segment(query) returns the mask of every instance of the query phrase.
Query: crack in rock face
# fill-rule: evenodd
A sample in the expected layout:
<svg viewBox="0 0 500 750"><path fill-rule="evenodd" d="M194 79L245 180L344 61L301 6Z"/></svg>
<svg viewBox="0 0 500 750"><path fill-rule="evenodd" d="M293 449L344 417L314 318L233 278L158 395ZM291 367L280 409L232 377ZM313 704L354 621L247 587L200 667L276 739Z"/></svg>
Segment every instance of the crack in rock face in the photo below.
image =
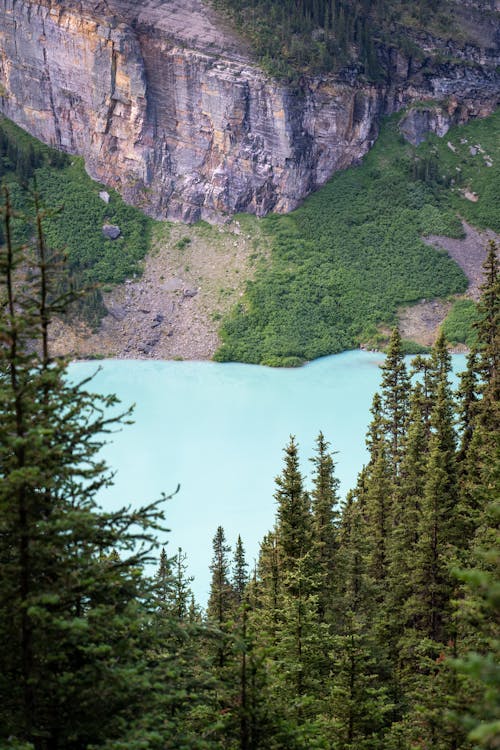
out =
<svg viewBox="0 0 500 750"><path fill-rule="evenodd" d="M294 88L269 77L256 66L249 50L212 8L197 0L147 0L139 5L128 0L107 0L96 5L86 0L61 3L51 0L3 0L0 9L0 111L41 140L68 152L81 154L92 177L119 190L126 199L156 217L193 222L202 218L213 222L241 210L263 215L270 211L286 212L296 207L309 192L324 184L333 172L357 162L375 141L380 115L395 111L415 100L447 98L453 113L414 118L406 130L418 141L426 127L441 131L449 123L491 113L499 99L498 51L469 46L452 50L455 61L425 69L395 49L386 54L387 76L383 84L368 84L355 75L303 77ZM419 40L427 48L439 51L437 40Z"/></svg>

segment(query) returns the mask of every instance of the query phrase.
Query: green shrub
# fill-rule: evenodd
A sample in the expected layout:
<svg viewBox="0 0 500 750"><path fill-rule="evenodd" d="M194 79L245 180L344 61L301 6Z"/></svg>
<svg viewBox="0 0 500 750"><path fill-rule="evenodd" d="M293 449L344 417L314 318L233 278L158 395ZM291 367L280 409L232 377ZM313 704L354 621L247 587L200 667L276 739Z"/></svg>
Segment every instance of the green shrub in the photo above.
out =
<svg viewBox="0 0 500 750"><path fill-rule="evenodd" d="M455 302L442 325L442 329L448 341L452 344L465 344L470 347L476 343L477 339L477 333L474 327L479 318L476 305L472 300L466 299L460 299Z"/></svg>
<svg viewBox="0 0 500 750"><path fill-rule="evenodd" d="M67 258L68 279L79 288L95 287L72 308L72 314L82 317L95 329L106 312L99 289L95 288L96 283L114 284L141 273L141 262L149 248L153 221L137 209L126 204L115 191L108 188L110 199L108 205L98 196L103 186L91 180L85 171L82 159L68 156L44 145L4 118L0 118L0 178L9 183L13 203L21 213L31 214L32 195L35 186L44 205L51 209L62 207L61 211L49 211L44 223L46 240L51 247L65 251ZM15 242L20 243L27 241L33 234L29 222L19 219L14 226ZM105 239L102 229L104 223L119 225L122 235L116 240Z"/></svg>

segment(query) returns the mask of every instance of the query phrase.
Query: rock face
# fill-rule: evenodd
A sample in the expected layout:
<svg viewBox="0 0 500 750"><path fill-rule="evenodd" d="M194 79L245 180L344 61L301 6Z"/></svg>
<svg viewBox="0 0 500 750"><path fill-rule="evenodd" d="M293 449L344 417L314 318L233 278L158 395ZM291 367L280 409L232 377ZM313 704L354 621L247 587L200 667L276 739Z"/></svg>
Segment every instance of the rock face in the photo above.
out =
<svg viewBox="0 0 500 750"><path fill-rule="evenodd" d="M327 76L301 80L293 89L268 77L253 62L242 44L201 0L147 0L141 5L124 0L85 0L60 3L55 0L0 0L0 111L41 140L71 153L83 155L90 174L154 216L194 221L200 218L213 219L229 212L247 211L262 215L270 210L289 211L337 170L356 162L374 142L380 116L422 99L447 100L441 116L408 124L408 131L417 142L426 127L445 131L449 124L490 113L498 102L500 92L498 29L486 24L480 45L445 50L455 61L440 64L416 63L395 50L381 50L388 72L387 82L377 85L362 84L354 70L336 78ZM418 40L421 48L440 52L441 41L428 38ZM474 3L470 3L474 23L480 25Z"/></svg>

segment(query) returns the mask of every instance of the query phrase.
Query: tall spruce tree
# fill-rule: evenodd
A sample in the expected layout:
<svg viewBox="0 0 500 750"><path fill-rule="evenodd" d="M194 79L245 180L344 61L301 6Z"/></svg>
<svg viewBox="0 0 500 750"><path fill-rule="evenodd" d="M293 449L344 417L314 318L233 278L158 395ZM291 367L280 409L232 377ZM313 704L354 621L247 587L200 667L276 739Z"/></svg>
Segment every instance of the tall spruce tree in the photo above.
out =
<svg viewBox="0 0 500 750"><path fill-rule="evenodd" d="M430 439L425 485L420 517L416 550L415 570L417 618L420 623L421 632L435 641L443 642L448 633L450 600L452 592L449 567L455 556L462 536L457 512L458 496L456 461L456 440L454 428L454 418L445 375L438 388L435 406L431 416L432 433Z"/></svg>
<svg viewBox="0 0 500 750"><path fill-rule="evenodd" d="M173 615L180 621L188 619L190 602L193 596L190 585L194 579L187 574L187 556L179 546L175 556L169 559L164 547L161 552L159 565L156 576L156 583L158 595L163 609Z"/></svg>
<svg viewBox="0 0 500 750"><path fill-rule="evenodd" d="M283 572L293 571L295 562L304 556L311 548L312 536L310 502L309 497L303 488L303 479L299 467L298 447L292 435L288 444L284 450L285 456L283 471L275 480L276 486L275 497L277 504L277 537L280 560L280 567Z"/></svg>
<svg viewBox="0 0 500 750"><path fill-rule="evenodd" d="M158 670L156 628L152 627L157 605L154 587L142 572L156 543L155 532L163 525L163 514L157 502L134 511L126 508L105 513L98 507L95 494L112 480L98 454L106 434L128 418L109 416L109 407L116 407L116 399L88 392L89 380L75 384L68 378L65 362L50 357L49 329L52 316L66 306L68 295L58 295L58 260L47 246L43 232L44 213L35 199L35 247L16 248L12 240L14 216L8 191L4 190L3 214L5 242L0 251L0 557L2 572L0 587L0 637L7 646L0 653L0 743L3 748L24 746L40 750L85 750L89 747L168 748L178 744L179 724L175 719L163 721L164 707L179 697L176 682L178 663L172 657L169 671Z"/></svg>
<svg viewBox="0 0 500 750"><path fill-rule="evenodd" d="M334 585L336 578L336 562L338 523L339 513L338 509L339 501L338 493L339 481L334 474L334 466L333 457L329 450L329 445L321 431L316 439L316 454L311 460L314 466L313 483L313 488L311 492L312 528L314 556L319 576L318 609L321 619L331 621L335 610L337 597Z"/></svg>
<svg viewBox="0 0 500 750"><path fill-rule="evenodd" d="M240 535L238 535L234 553L232 571L232 585L235 596L236 604L239 605L243 602L245 590L249 580L248 571L248 565L246 561L244 547Z"/></svg>
<svg viewBox="0 0 500 750"><path fill-rule="evenodd" d="M230 561L229 554L232 548L227 544L223 527L219 526L213 539L213 556L211 566L212 578L207 610L207 617L210 622L216 625L223 635L228 633L228 622L232 619L234 602L234 591L230 579ZM227 648L226 638L222 637L217 647L217 662L219 669L223 668L227 660Z"/></svg>
<svg viewBox="0 0 500 750"><path fill-rule="evenodd" d="M394 328L390 340L386 358L381 367L382 373L381 389L382 399L382 408L384 431L388 446L388 454L395 477L399 474L399 468L402 457L403 443L408 412L410 384L402 350L401 339L398 328Z"/></svg>

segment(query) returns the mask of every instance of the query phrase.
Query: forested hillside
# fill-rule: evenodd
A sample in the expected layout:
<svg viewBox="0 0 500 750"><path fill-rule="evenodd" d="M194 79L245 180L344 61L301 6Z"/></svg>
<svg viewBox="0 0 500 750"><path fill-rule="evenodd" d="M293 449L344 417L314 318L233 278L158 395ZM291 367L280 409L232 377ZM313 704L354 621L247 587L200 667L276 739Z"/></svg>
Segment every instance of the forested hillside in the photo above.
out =
<svg viewBox="0 0 500 750"><path fill-rule="evenodd" d="M231 561L222 526L214 537L211 592L206 614L192 601L182 550L172 560L162 553L154 578L145 572L165 517L158 503L104 514L96 502L96 492L111 479L97 453L105 435L129 417L116 417L116 399L89 393L89 383L69 384L63 362L51 358L47 336L50 317L69 301L58 293L59 257L46 245L41 211L35 215L36 237L26 248L17 247L12 234L13 208L8 190L4 190L4 241L0 258L0 561L0 638L8 646L0 651L0 746L6 750L303 750L452 750L498 747L500 691L498 623L498 499L500 495L499 266L495 243L489 244L477 328L478 346L471 352L458 395L449 388L450 359L442 336L428 357L417 357L408 373L397 331L393 333L367 435L369 460L344 502L339 498L332 451L325 436L318 434L311 490L306 493L294 437L285 448L283 470L276 480L276 523L262 542L256 569L250 570L239 538Z"/></svg>
<svg viewBox="0 0 500 750"><path fill-rule="evenodd" d="M471 10L451 0L440 0L436 2L404 0L400 2L389 0L301 0L290 3L280 0L214 0L215 7L226 12L240 32L250 41L262 64L271 74L293 78L304 72L340 71L350 68L366 79L376 82L386 80L393 63L390 55L398 49L419 65L427 65L453 58L453 41L458 45L485 43L478 32L478 24L470 21ZM429 41L434 38L444 38L443 48L439 54L429 54ZM480 13L493 24L496 17L491 4L483 3ZM478 8L471 4L472 11L478 13Z"/></svg>

